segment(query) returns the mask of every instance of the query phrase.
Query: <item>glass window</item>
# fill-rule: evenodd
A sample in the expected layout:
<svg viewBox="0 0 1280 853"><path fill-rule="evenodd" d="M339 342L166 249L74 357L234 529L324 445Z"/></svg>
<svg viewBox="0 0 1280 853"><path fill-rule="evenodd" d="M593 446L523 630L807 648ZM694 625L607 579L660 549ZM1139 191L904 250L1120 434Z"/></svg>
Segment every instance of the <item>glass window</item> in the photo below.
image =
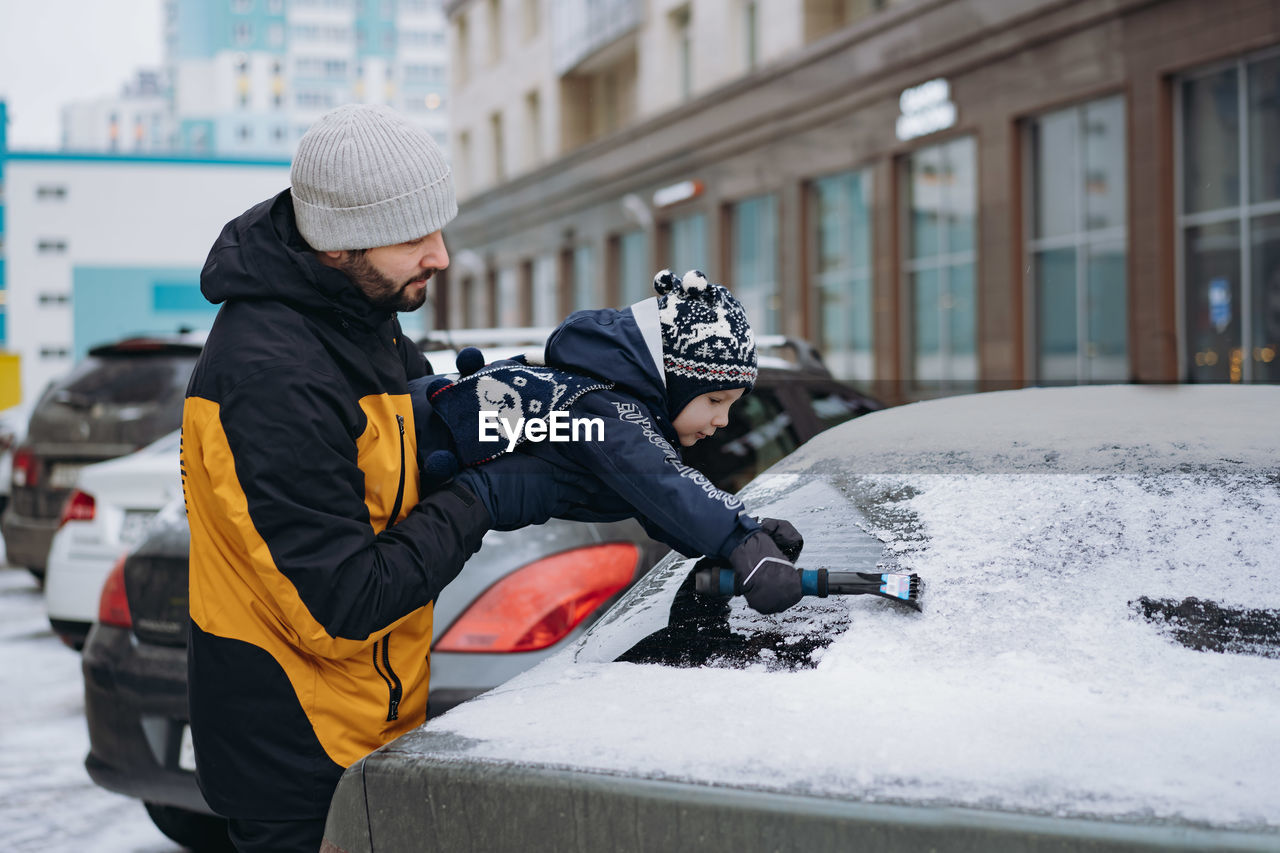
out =
<svg viewBox="0 0 1280 853"><path fill-rule="evenodd" d="M1280 147L1280 55L1274 49L1266 54L1240 58L1226 67L1190 75L1179 82L1181 207L1180 226L1186 347L1186 374L1189 381L1216 382L1280 382L1276 353L1280 343Z"/></svg>
<svg viewBox="0 0 1280 853"><path fill-rule="evenodd" d="M650 265L648 240L644 230L635 230L622 235L619 240L619 267L621 301L623 305L630 305L654 295L652 281L655 271L649 269Z"/></svg>
<svg viewBox="0 0 1280 853"><path fill-rule="evenodd" d="M1028 282L1035 318L1035 377L1041 383L1072 383L1098 381L1125 381L1129 377L1127 341L1125 111L1123 97L1111 97L1044 115L1027 123L1032 193L1030 239L1027 247L1030 273Z"/></svg>
<svg viewBox="0 0 1280 853"><path fill-rule="evenodd" d="M776 334L780 331L777 245L778 235L776 198L771 194L747 199L732 206L731 211L733 226L730 288L741 302L753 329L758 334Z"/></svg>
<svg viewBox="0 0 1280 853"><path fill-rule="evenodd" d="M872 338L871 177L869 172L859 171L839 174L815 181L811 198L816 234L815 278L811 286L818 296L819 308L818 346L833 374L841 378L868 380L874 378Z"/></svg>
<svg viewBox="0 0 1280 853"><path fill-rule="evenodd" d="M1233 221L1187 228L1184 234L1185 267L1188 303L1189 343L1193 356L1192 379L1198 381L1221 382L1231 380L1235 366L1235 381L1239 381L1239 370L1241 253L1239 224Z"/></svg>
<svg viewBox="0 0 1280 853"><path fill-rule="evenodd" d="M976 259L976 148L972 137L965 137L917 151L906 159L907 207L910 224L905 268L912 337L910 376L917 382L928 382L943 390L963 390L977 379L976 328L976 304L974 278Z"/></svg>
<svg viewBox="0 0 1280 853"><path fill-rule="evenodd" d="M532 306L533 324L537 326L555 326L561 319L557 299L556 259L554 255L545 255L536 259L532 268Z"/></svg>
<svg viewBox="0 0 1280 853"><path fill-rule="evenodd" d="M1276 361L1280 340L1280 214L1257 219L1251 224L1253 314L1251 355L1254 381L1280 382L1280 362Z"/></svg>
<svg viewBox="0 0 1280 853"><path fill-rule="evenodd" d="M671 264L670 268L675 275L679 276L691 269L708 270L706 215L701 213L696 213L671 221L669 227L669 253Z"/></svg>
<svg viewBox="0 0 1280 853"><path fill-rule="evenodd" d="M1280 55L1250 63L1248 67L1250 162L1250 200L1255 203L1280 200Z"/></svg>
<svg viewBox="0 0 1280 853"><path fill-rule="evenodd" d="M505 267L498 270L497 283L497 293L498 325L504 327L516 327L522 325L521 310L521 304L519 296L519 277L517 269L512 267Z"/></svg>
<svg viewBox="0 0 1280 853"><path fill-rule="evenodd" d="M1239 204L1239 122L1237 68L1230 68L1223 71L1183 82L1181 97L1184 154L1182 174L1185 212L1205 211Z"/></svg>
<svg viewBox="0 0 1280 853"><path fill-rule="evenodd" d="M573 297L572 310L577 310L601 307L595 274L594 253L591 246L577 246L573 252Z"/></svg>

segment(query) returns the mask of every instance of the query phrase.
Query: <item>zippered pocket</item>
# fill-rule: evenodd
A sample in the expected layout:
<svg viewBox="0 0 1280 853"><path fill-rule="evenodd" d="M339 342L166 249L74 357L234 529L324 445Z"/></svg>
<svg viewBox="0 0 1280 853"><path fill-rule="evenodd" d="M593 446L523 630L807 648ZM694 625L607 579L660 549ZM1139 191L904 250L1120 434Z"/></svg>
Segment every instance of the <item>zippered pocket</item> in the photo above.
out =
<svg viewBox="0 0 1280 853"><path fill-rule="evenodd" d="M398 719L398 707L402 698L402 682L392 668L389 657L389 634L383 637L373 648L373 661L375 669L387 685L389 692L388 712L386 720L391 721Z"/></svg>
<svg viewBox="0 0 1280 853"><path fill-rule="evenodd" d="M405 421L403 415L396 414L396 419L399 427L400 449L400 467L398 489L391 511L386 523L386 527L392 526L396 521L402 506L406 484L405 433Z"/></svg>

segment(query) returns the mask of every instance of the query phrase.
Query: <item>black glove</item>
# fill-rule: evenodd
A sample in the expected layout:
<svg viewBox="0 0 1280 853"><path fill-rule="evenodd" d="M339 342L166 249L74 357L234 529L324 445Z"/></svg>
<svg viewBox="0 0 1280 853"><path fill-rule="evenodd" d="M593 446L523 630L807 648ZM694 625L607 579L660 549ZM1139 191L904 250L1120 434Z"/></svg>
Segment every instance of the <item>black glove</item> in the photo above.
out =
<svg viewBox="0 0 1280 853"><path fill-rule="evenodd" d="M572 476L562 468L530 454L516 451L504 454L484 464L461 470L453 480L475 494L489 512L492 530L514 530L528 525L544 523L553 516L567 511L579 489L573 485Z"/></svg>
<svg viewBox="0 0 1280 853"><path fill-rule="evenodd" d="M779 549L771 537L762 530L751 534L729 554L729 561L749 606L763 614L778 613L797 603L802 597L801 579L797 568Z"/></svg>
<svg viewBox="0 0 1280 853"><path fill-rule="evenodd" d="M770 518L758 518L760 529L770 537L790 562L795 562L799 557L804 544L803 537L789 521Z"/></svg>

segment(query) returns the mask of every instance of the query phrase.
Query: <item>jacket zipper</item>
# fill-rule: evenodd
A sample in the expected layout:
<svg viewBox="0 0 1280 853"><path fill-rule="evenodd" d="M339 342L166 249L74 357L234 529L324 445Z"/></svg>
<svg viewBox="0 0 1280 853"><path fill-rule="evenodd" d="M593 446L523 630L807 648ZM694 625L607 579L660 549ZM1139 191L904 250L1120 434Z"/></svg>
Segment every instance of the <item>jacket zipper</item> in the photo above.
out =
<svg viewBox="0 0 1280 853"><path fill-rule="evenodd" d="M375 669L387 684L389 691L389 701L386 722L398 720L398 707L402 697L402 682L392 668L389 657L389 634L373 647L373 660ZM400 510L403 500L406 476L405 465L405 423L402 415L396 415L400 436L400 471L398 491L387 523L388 527L395 522ZM381 651L381 662L378 660Z"/></svg>
<svg viewBox="0 0 1280 853"><path fill-rule="evenodd" d="M400 469L398 491L389 517L386 526L388 527L395 523L402 505L404 495L406 479L405 448L405 421L403 415L397 414L396 418L398 423L400 436Z"/></svg>
<svg viewBox="0 0 1280 853"><path fill-rule="evenodd" d="M385 635L379 643L375 643L373 650L373 661L375 669L387 685L389 690L389 700L387 721L393 721L398 719L398 709L402 696L402 682L392 668L389 659L389 635ZM381 666L379 659L381 652Z"/></svg>

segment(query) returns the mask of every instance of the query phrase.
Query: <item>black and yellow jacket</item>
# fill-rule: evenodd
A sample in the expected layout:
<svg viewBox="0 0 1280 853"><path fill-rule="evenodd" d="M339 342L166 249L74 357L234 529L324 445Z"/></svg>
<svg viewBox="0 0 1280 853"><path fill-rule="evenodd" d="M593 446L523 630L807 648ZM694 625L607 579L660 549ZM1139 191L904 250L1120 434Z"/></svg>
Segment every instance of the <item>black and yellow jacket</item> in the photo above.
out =
<svg viewBox="0 0 1280 853"><path fill-rule="evenodd" d="M421 353L403 335L395 315L375 309L343 274L320 263L297 232L288 190L228 223L212 250L200 277L205 298L221 306L187 390L182 433L182 472L191 535L189 681L190 714L200 786L213 809L231 818L302 819L323 816L341 771L365 754L425 721L433 600L479 546L490 520L482 504L460 487L420 497L413 415L405 383L426 371Z"/></svg>

